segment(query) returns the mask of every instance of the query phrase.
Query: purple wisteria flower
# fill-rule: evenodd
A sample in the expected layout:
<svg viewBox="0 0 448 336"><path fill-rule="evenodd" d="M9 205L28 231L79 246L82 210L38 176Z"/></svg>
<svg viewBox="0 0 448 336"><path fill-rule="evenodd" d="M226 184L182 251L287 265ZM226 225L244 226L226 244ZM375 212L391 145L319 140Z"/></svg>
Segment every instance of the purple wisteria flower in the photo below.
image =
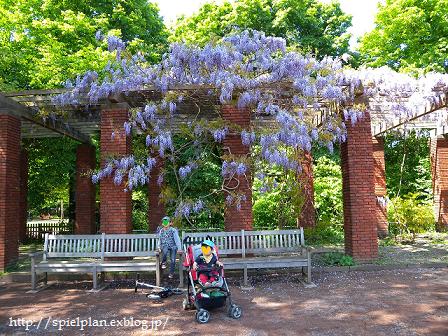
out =
<svg viewBox="0 0 448 336"><path fill-rule="evenodd" d="M421 78L413 78L408 75L394 72L386 67L375 69L361 68L357 70L343 67L341 59L329 57L321 59L287 50L285 39L269 36L254 30L244 30L202 47L180 43L172 44L160 63L154 65L145 61L142 52L129 57L123 52L127 46L119 37L105 36L99 31L94 35L98 39L107 39L108 50L117 56L100 73L89 71L73 80L65 81L67 91L51 99L56 105L79 105L87 98L91 104L97 104L111 95L119 95L154 87L154 93L138 111L133 110L129 119L123 125L125 135L141 135L147 148L147 158L127 156L108 161L102 169L92 175L92 182L97 183L102 179L113 176L114 183L121 184L126 181L126 190L130 191L139 185L145 185L156 164L155 155L164 158L167 171L174 166L184 185L189 183L188 177L197 166L189 163L185 166L184 149L173 140L177 128L180 108L198 100L189 90L175 88L193 86L203 87L209 101L235 105L242 110L251 109L251 125L231 125L230 121L220 119L213 121L199 117L181 127L189 130L185 137L193 150L195 158L210 141L221 145L230 135L241 135L241 143L254 149L249 157L244 159L225 159L221 168L222 179L242 178L254 162L260 161L265 166L296 172L301 169L297 151L310 151L313 143L317 142L332 151L336 143L345 141L347 134L346 125L355 125L363 116L367 107L355 103L355 98L361 91L368 97L387 97L393 117L408 120L414 115L416 110L427 103L435 104L448 87L448 75L428 74ZM187 217L205 208L208 200L181 200L182 191L178 190L178 200L168 200L177 206L175 212L177 217ZM240 208L244 197L226 189L225 203ZM262 177L260 190L269 190L268 178ZM157 178L159 186L163 184L164 176L162 171ZM444 115L440 114L435 121L440 125ZM347 106L340 115L340 105ZM199 166L205 163L198 159Z"/></svg>

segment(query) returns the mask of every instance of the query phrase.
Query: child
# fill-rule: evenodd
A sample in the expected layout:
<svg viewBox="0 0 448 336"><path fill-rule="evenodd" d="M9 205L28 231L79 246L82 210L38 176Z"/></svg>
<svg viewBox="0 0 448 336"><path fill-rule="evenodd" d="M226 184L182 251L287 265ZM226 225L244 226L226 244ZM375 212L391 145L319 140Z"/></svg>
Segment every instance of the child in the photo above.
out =
<svg viewBox="0 0 448 336"><path fill-rule="evenodd" d="M204 240L201 245L201 249L202 253L196 258L193 264L193 269L196 270L202 265L210 267L214 265L223 266L223 265L220 261L219 262L215 253L213 253L214 247L214 243L210 240ZM210 274L201 273L199 276L199 280L204 286L208 287L214 282L218 280L219 273L215 270L208 273Z"/></svg>
<svg viewBox="0 0 448 336"><path fill-rule="evenodd" d="M162 220L162 226L157 228L157 232L159 236L159 249L162 253L162 261L161 266L163 270L167 267L166 262L167 257L170 252L170 269L169 278L172 279L174 275L176 256L176 252L182 253L180 240L179 235L177 229L172 226L172 222L168 216L165 216Z"/></svg>

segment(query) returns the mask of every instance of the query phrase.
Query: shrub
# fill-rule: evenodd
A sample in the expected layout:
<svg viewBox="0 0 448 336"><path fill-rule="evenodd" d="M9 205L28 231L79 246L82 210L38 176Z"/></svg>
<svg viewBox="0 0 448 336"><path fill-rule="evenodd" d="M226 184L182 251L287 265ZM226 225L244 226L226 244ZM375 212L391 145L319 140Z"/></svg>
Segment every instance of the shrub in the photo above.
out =
<svg viewBox="0 0 448 336"><path fill-rule="evenodd" d="M342 186L342 175L340 165L335 159L326 156L322 156L318 158L313 172L314 176L315 203L317 222L327 223L327 225L331 225L331 223L343 223L343 217Z"/></svg>
<svg viewBox="0 0 448 336"><path fill-rule="evenodd" d="M148 231L148 199L146 190L142 189L132 191L132 222L133 230L143 230Z"/></svg>
<svg viewBox="0 0 448 336"><path fill-rule="evenodd" d="M342 223L330 223L318 222L315 228L305 228L304 233L307 246L308 245L336 245L344 243L344 234L343 227Z"/></svg>
<svg viewBox="0 0 448 336"><path fill-rule="evenodd" d="M329 266L351 266L355 265L355 263L352 257L339 252L331 252L327 253L324 253L320 258L323 264Z"/></svg>
<svg viewBox="0 0 448 336"><path fill-rule="evenodd" d="M389 228L389 232L394 235L411 235L413 242L415 239L415 235L429 230L435 228L435 220L431 206L427 201L419 200L420 194L416 193L411 193L402 198L398 197L392 199L388 207L388 221L392 223Z"/></svg>

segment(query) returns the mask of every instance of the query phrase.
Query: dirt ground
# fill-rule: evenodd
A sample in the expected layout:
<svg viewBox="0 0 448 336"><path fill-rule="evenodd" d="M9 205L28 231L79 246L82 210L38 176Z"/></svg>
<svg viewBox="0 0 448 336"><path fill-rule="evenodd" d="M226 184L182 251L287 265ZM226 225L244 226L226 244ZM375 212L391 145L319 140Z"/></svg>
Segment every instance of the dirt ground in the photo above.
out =
<svg viewBox="0 0 448 336"><path fill-rule="evenodd" d="M150 302L142 292L134 293L131 281L127 283L113 283L109 288L97 293L91 293L83 288L92 285L88 283L58 283L36 294L27 294L28 284L10 284L0 290L0 334L29 334L41 335L49 333L60 335L124 335L252 335L332 335L401 335L405 336L420 335L448 335L448 268L430 269L415 269L363 272L314 273L314 281L317 287L307 289L300 283L298 274L252 275L254 290L242 291L237 285L239 279L229 279L235 302L242 306L244 316L238 321L228 317L222 308L212 312L210 322L206 325L200 325L194 321L194 311L183 311L181 307L182 296L173 296L160 303ZM114 327L97 326L102 323L116 323ZM82 329L81 325L88 323L91 325ZM70 323L74 326L64 326Z"/></svg>

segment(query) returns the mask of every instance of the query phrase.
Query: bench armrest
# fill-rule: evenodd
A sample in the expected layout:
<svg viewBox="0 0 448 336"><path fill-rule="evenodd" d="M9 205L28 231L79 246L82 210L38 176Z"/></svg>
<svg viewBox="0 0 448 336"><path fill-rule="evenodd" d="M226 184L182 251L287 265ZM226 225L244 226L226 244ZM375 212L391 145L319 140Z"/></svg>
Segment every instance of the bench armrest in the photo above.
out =
<svg viewBox="0 0 448 336"><path fill-rule="evenodd" d="M35 258L39 257L43 256L44 252L45 251L36 251L38 252L33 252L28 254L31 259L37 259Z"/></svg>
<svg viewBox="0 0 448 336"><path fill-rule="evenodd" d="M310 255L311 257L311 255L315 250L315 248L310 246L301 246L301 254Z"/></svg>

